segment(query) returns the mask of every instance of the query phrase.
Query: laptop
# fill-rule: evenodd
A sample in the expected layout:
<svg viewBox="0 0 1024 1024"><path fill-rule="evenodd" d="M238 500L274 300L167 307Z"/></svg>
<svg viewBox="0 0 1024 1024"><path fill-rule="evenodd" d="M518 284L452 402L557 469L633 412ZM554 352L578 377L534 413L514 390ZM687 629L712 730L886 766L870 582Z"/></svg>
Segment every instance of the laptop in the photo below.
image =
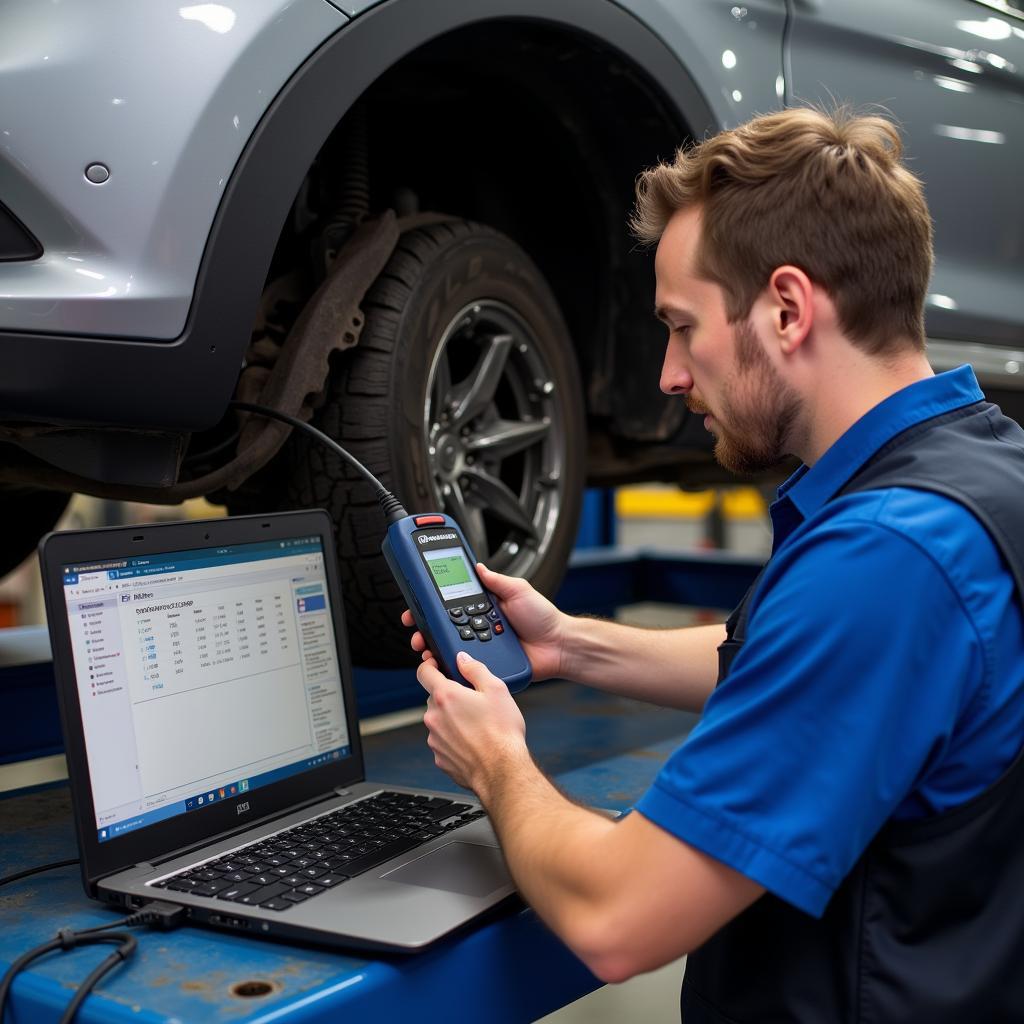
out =
<svg viewBox="0 0 1024 1024"><path fill-rule="evenodd" d="M364 770L331 524L323 510L55 533L40 543L41 566L84 885L89 896L130 909L156 898L185 906L192 922L273 938L400 952L419 951L478 917L515 892L493 830L475 798L367 781Z"/></svg>

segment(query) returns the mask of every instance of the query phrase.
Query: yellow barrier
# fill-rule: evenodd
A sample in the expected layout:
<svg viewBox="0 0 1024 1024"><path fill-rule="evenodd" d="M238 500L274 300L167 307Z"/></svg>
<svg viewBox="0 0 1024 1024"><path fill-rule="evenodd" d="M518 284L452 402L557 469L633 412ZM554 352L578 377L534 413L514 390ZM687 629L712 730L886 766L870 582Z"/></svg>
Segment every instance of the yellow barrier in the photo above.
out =
<svg viewBox="0 0 1024 1024"><path fill-rule="evenodd" d="M687 492L674 487L630 487L619 489L616 493L616 514L621 518L704 518L712 511L717 493L713 490ZM747 486L724 489L721 494L723 516L728 520L760 519L767 514L766 502L757 488Z"/></svg>

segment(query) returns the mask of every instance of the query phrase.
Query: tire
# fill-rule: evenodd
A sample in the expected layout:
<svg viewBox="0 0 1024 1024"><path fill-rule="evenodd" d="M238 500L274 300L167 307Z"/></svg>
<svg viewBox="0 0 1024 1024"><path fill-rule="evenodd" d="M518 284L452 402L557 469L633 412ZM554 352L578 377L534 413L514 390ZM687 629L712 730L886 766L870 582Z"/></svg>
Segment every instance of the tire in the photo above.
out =
<svg viewBox="0 0 1024 1024"><path fill-rule="evenodd" d="M0 549L0 579L5 576L19 565L34 552L39 540L55 526L70 501L71 494L19 486L0 486L0 505L3 509L3 545Z"/></svg>
<svg viewBox="0 0 1024 1024"><path fill-rule="evenodd" d="M458 520L475 554L494 569L527 578L542 592L553 593L562 578L575 538L582 499L585 434L580 379L567 329L551 291L526 254L507 237L477 224L453 220L408 231L362 305L366 320L358 346L343 355L332 371L326 401L313 422L344 446L398 496L410 513L443 510ZM407 632L398 622L404 603L380 552L385 523L371 487L334 455L304 437L293 436L288 445L287 505L325 507L335 521L348 628L355 662L370 666L412 664Z"/></svg>

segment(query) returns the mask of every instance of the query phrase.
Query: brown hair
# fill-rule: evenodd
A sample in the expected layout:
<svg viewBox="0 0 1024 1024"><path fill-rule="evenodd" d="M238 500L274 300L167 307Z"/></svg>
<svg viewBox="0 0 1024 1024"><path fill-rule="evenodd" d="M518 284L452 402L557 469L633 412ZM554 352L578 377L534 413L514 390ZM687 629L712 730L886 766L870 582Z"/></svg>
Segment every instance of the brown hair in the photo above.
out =
<svg viewBox="0 0 1024 1024"><path fill-rule="evenodd" d="M642 241L657 242L674 212L699 204L703 211L697 273L723 287L729 321L744 319L777 266L797 265L832 297L843 333L864 350L876 355L908 344L924 349L923 306L932 267L932 227L921 183L901 162L902 144L895 126L881 116L855 116L845 107L828 114L809 108L795 108L759 117L677 153L674 162L660 164L639 176L632 230Z"/></svg>

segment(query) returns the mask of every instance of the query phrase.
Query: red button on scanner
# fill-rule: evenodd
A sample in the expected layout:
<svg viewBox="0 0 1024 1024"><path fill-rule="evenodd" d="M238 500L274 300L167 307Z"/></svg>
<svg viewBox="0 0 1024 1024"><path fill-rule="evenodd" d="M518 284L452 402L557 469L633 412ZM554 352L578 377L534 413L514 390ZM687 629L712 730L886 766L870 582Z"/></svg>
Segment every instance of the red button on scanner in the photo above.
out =
<svg viewBox="0 0 1024 1024"><path fill-rule="evenodd" d="M428 515L424 516L414 517L414 523L417 527L421 527L438 525L443 526L445 523L444 517L440 515Z"/></svg>
<svg viewBox="0 0 1024 1024"><path fill-rule="evenodd" d="M495 622L492 628L494 634L503 634L504 630L502 623L498 622Z"/></svg>

